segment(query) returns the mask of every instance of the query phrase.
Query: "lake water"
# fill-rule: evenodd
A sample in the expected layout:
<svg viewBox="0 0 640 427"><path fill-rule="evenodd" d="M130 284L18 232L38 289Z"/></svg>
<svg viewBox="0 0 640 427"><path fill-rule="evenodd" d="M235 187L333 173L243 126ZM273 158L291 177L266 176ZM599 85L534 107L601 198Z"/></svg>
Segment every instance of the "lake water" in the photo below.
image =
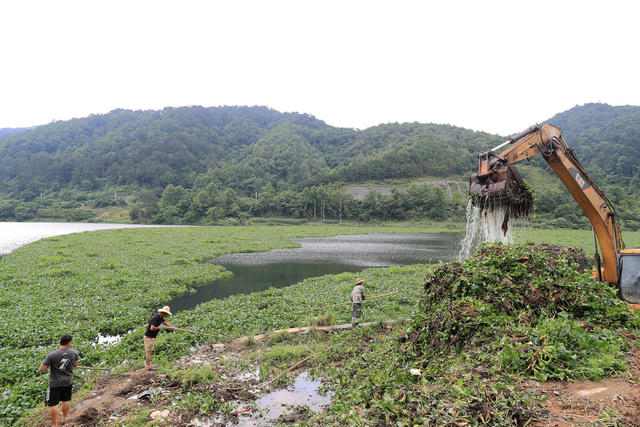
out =
<svg viewBox="0 0 640 427"><path fill-rule="evenodd" d="M357 272L366 268L450 261L457 257L461 236L459 232L442 233L404 234L376 234L292 239L301 244L302 248L280 249L259 253L247 253L223 255L209 261L223 266L233 273L234 277L197 288L195 293L181 296L169 302L173 312L191 309L198 304L213 299L227 297L234 294L246 294L274 287L282 287L291 285L311 277L348 272ZM22 246L43 238L79 232L110 229L167 226L148 225L90 223L0 222L0 257Z"/></svg>
<svg viewBox="0 0 640 427"><path fill-rule="evenodd" d="M120 224L104 223L68 223L46 222L0 222L0 257L20 247L44 238L80 232L112 229L150 227L159 227L155 225Z"/></svg>
<svg viewBox="0 0 640 427"><path fill-rule="evenodd" d="M259 253L245 253L224 255L209 261L221 265L233 273L233 277L197 288L195 293L178 297L168 303L173 312L191 309L196 305L209 300L242 293L246 294L267 289L271 287L282 287L291 285L310 277L347 272L357 272L370 267L379 267L450 261L457 257L461 234L456 232L448 233L402 234L378 234L292 239L301 244L302 248L280 249Z"/></svg>

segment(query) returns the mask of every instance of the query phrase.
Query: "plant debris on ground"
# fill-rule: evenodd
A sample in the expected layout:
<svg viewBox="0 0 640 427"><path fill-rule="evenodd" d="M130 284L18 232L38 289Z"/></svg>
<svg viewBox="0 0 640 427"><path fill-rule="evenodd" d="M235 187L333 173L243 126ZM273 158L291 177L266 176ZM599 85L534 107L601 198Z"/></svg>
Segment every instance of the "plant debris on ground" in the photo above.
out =
<svg viewBox="0 0 640 427"><path fill-rule="evenodd" d="M170 421L176 425L187 424L196 416L231 420L244 409L261 417L252 402L260 384L269 383L271 388L284 387L303 370L311 369L313 375L324 378L324 386L334 392L332 403L323 413L298 410L277 420L281 423L293 422L304 425L531 425L561 425L573 422L599 422L615 425L637 425L639 411L633 407L640 401L639 369L626 360L640 361L636 343L640 329L640 318L617 298L615 289L590 277L588 261L580 250L550 245L532 244L516 246L485 245L470 260L439 265L427 274L422 293L407 322L385 327L379 326L359 328L330 335L312 333L302 336L281 334L213 357L196 356L205 364L201 367L163 367L145 385L159 381L165 393L159 393L138 410L123 411L112 421L104 411L99 415L100 422L144 426L158 410L171 409ZM617 397L594 404L575 394L583 386L592 388L595 383L614 389ZM259 378L238 381L242 372L252 372L259 365ZM306 358L308 354L317 354L289 373L287 369ZM163 374L163 370L176 370L174 375Z"/></svg>
<svg viewBox="0 0 640 427"><path fill-rule="evenodd" d="M543 418L546 414L539 399L523 383L529 380L539 384L549 380L592 379L622 375L629 370L624 359L638 335L640 320L627 305L617 298L615 289L608 284L595 281L587 270L588 262L581 251L557 246L528 244L519 246L486 245L482 247L470 261L443 264L428 274L424 286L424 293L413 316L410 327L393 342L381 343L376 350L355 355L354 360L334 373L332 381L337 391L335 407L341 404L361 408L362 412L344 409L354 422L364 419L382 424L472 425L479 424L504 425L523 425Z"/></svg>

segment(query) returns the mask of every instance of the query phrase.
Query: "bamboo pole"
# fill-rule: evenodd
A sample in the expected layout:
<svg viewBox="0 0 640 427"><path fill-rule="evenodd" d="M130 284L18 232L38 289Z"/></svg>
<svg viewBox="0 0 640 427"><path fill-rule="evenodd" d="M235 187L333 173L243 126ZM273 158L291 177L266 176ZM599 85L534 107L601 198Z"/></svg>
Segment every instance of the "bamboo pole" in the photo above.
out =
<svg viewBox="0 0 640 427"><path fill-rule="evenodd" d="M210 334L186 329L175 327L169 327L166 329L172 329L177 331L186 332L199 335L209 336L218 338L223 337L220 335Z"/></svg>
<svg viewBox="0 0 640 427"><path fill-rule="evenodd" d="M294 314L302 314L317 310L336 307L339 306L353 304L350 302L343 302L345 303L340 303L326 306L318 307L310 309L303 311L297 312ZM400 291L390 292L392 293L383 294L379 295L368 298L363 301L364 302L378 298L384 297L400 293Z"/></svg>
<svg viewBox="0 0 640 427"><path fill-rule="evenodd" d="M75 369L92 370L98 370L107 371L113 369L111 368L105 368L86 366L77 366L73 368Z"/></svg>

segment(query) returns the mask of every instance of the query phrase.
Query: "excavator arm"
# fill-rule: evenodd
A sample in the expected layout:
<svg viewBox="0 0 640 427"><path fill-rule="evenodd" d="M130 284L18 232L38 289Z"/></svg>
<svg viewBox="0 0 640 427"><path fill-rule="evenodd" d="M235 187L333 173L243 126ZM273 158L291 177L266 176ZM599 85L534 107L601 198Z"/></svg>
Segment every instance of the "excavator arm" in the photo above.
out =
<svg viewBox="0 0 640 427"><path fill-rule="evenodd" d="M574 153L563 140L561 130L551 125L533 126L521 133L512 137L503 144L487 152L478 155L479 163L477 172L470 176L470 194L474 197L484 197L484 200L499 197L504 202L505 189L524 184L519 175L511 165L540 154L550 166L584 212L591 223L602 253L602 278L611 284L618 284L619 266L618 257L620 252L624 247L616 214L611 204L604 194L589 177ZM506 146L508 147L498 154L495 152Z"/></svg>

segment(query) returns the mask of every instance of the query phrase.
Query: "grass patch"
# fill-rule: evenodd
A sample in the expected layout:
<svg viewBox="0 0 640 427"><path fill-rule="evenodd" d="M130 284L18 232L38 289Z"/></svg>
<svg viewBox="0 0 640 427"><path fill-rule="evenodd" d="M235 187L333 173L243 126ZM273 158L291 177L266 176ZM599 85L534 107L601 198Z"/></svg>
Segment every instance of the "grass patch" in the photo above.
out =
<svg viewBox="0 0 640 427"><path fill-rule="evenodd" d="M168 374L169 378L174 381L180 382L183 388L190 388L196 385L203 384L208 384L220 381L220 378L210 365L193 365L186 368L177 369L174 365Z"/></svg>
<svg viewBox="0 0 640 427"><path fill-rule="evenodd" d="M269 350L261 353L256 356L257 359L266 362L273 363L295 361L302 359L310 355L311 351L307 345L276 345Z"/></svg>
<svg viewBox="0 0 640 427"><path fill-rule="evenodd" d="M326 326L333 325L334 319L334 314L330 312L328 312L318 316L313 316L309 318L307 322L308 326Z"/></svg>
<svg viewBox="0 0 640 427"><path fill-rule="evenodd" d="M143 408L136 408L127 416L126 423L127 426L136 427L146 427L149 423L151 410Z"/></svg>
<svg viewBox="0 0 640 427"><path fill-rule="evenodd" d="M290 341L292 338L292 334L285 330L284 330L274 333L268 335L267 341L268 345L273 345L284 342Z"/></svg>
<svg viewBox="0 0 640 427"><path fill-rule="evenodd" d="M226 402L222 402L216 399L214 395L207 390L190 390L184 393L174 394L172 397L172 405L184 412L191 414L210 415L219 412L229 413L234 409L233 405Z"/></svg>
<svg viewBox="0 0 640 427"><path fill-rule="evenodd" d="M249 335L248 335L244 341L243 344L245 347L255 347L257 344L257 342L253 334Z"/></svg>

